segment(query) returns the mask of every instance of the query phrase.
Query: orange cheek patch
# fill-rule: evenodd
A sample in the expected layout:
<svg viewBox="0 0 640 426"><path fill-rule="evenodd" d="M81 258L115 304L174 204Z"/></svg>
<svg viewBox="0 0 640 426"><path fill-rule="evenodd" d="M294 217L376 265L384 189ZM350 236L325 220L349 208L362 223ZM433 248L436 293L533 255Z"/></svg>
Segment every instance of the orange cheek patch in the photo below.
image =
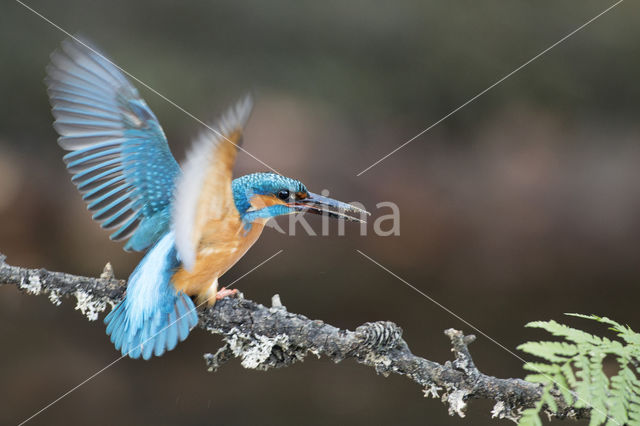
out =
<svg viewBox="0 0 640 426"><path fill-rule="evenodd" d="M257 210L267 207L279 204L285 204L280 200L272 195L254 195L250 200L251 207Z"/></svg>

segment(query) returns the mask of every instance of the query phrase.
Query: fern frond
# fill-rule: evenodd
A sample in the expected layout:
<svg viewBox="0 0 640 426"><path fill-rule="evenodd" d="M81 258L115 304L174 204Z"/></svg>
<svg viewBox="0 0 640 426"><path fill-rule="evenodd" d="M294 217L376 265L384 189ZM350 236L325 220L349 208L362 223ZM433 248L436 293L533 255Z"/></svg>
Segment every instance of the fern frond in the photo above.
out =
<svg viewBox="0 0 640 426"><path fill-rule="evenodd" d="M620 340L597 336L554 321L537 321L529 323L527 327L540 328L563 340L561 341L526 342L517 348L544 361L542 362L526 362L524 369L533 373L526 376L526 380L544 385L540 400L535 407L523 411L519 425L542 425L539 413L542 409L552 412L557 411L557 401L551 394L552 389L559 392L567 405L577 408L591 408L590 425L640 425L640 379L638 378L640 361L640 334L635 332L629 327L608 318L594 315L566 314L571 316L595 321L608 325ZM605 372L605 362L613 358L617 364L613 374L608 367L609 375Z"/></svg>

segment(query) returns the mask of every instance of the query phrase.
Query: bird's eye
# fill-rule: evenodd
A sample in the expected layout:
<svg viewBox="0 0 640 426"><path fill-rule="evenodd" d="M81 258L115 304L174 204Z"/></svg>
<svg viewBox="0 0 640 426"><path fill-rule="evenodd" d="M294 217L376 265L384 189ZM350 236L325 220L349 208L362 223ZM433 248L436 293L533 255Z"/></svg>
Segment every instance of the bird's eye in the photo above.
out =
<svg viewBox="0 0 640 426"><path fill-rule="evenodd" d="M286 190L280 190L277 195L278 198L284 201L286 201L288 200L290 196L290 192L289 191L285 189Z"/></svg>

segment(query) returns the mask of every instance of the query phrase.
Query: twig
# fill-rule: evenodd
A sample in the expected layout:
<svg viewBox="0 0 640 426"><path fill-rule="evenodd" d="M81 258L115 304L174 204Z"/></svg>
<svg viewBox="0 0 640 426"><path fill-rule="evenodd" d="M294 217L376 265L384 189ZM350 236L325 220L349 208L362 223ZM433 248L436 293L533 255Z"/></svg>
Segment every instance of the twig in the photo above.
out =
<svg viewBox="0 0 640 426"><path fill-rule="evenodd" d="M449 414L463 417L467 402L471 399L489 399L495 402L491 417L505 418L517 421L522 410L533 406L541 395L541 386L516 378L502 379L482 374L475 365L467 346L476 338L453 329L444 331L450 339L455 358L443 365L414 355L402 337L402 330L392 322L365 323L353 331L336 328L319 320L311 320L302 315L288 312L278 297L274 297L272 308L241 298L227 298L217 302L215 306L199 311L200 325L211 333L221 335L226 343L216 353L203 355L208 369L212 372L234 358L239 358L243 367L261 370L285 367L302 360L310 353L319 357L324 355L337 363L348 358L374 368L377 373L386 376L393 373L406 376L422 387L425 396L440 397L448 406ZM114 278L112 267L108 263L100 278L85 277L39 269L27 269L6 264L4 255L0 254L0 285L12 285L29 294L46 294L52 302L59 305L64 296L74 296L77 300L76 308L92 320L96 320L99 313L116 304L122 299L126 287L125 281ZM569 418L576 419L589 418L589 410L569 407L559 395L556 399L559 408L557 412L549 414L561 419Z"/></svg>

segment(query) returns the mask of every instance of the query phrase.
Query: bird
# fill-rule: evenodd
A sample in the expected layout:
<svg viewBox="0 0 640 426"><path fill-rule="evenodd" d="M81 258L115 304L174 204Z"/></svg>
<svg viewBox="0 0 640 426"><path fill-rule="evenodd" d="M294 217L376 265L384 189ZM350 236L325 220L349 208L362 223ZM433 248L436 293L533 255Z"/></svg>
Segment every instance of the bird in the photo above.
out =
<svg viewBox="0 0 640 426"><path fill-rule="evenodd" d="M248 94L233 105L196 138L181 167L173 156L159 121L122 70L92 45L76 36L63 41L58 49L51 54L45 80L59 145L68 152L63 159L92 216L103 228L111 230L110 239L125 242L124 250L146 252L128 279L124 298L104 319L107 336L124 357L148 359L173 350L179 342L185 340L198 321L197 307L205 304L211 306L219 299L235 294L235 290L218 287L218 279L234 265L259 238L268 220L278 216L307 212L347 220L363 222L369 213L355 206L310 192L301 181L272 172L259 172L233 178L232 170L253 105L252 97Z"/></svg>

